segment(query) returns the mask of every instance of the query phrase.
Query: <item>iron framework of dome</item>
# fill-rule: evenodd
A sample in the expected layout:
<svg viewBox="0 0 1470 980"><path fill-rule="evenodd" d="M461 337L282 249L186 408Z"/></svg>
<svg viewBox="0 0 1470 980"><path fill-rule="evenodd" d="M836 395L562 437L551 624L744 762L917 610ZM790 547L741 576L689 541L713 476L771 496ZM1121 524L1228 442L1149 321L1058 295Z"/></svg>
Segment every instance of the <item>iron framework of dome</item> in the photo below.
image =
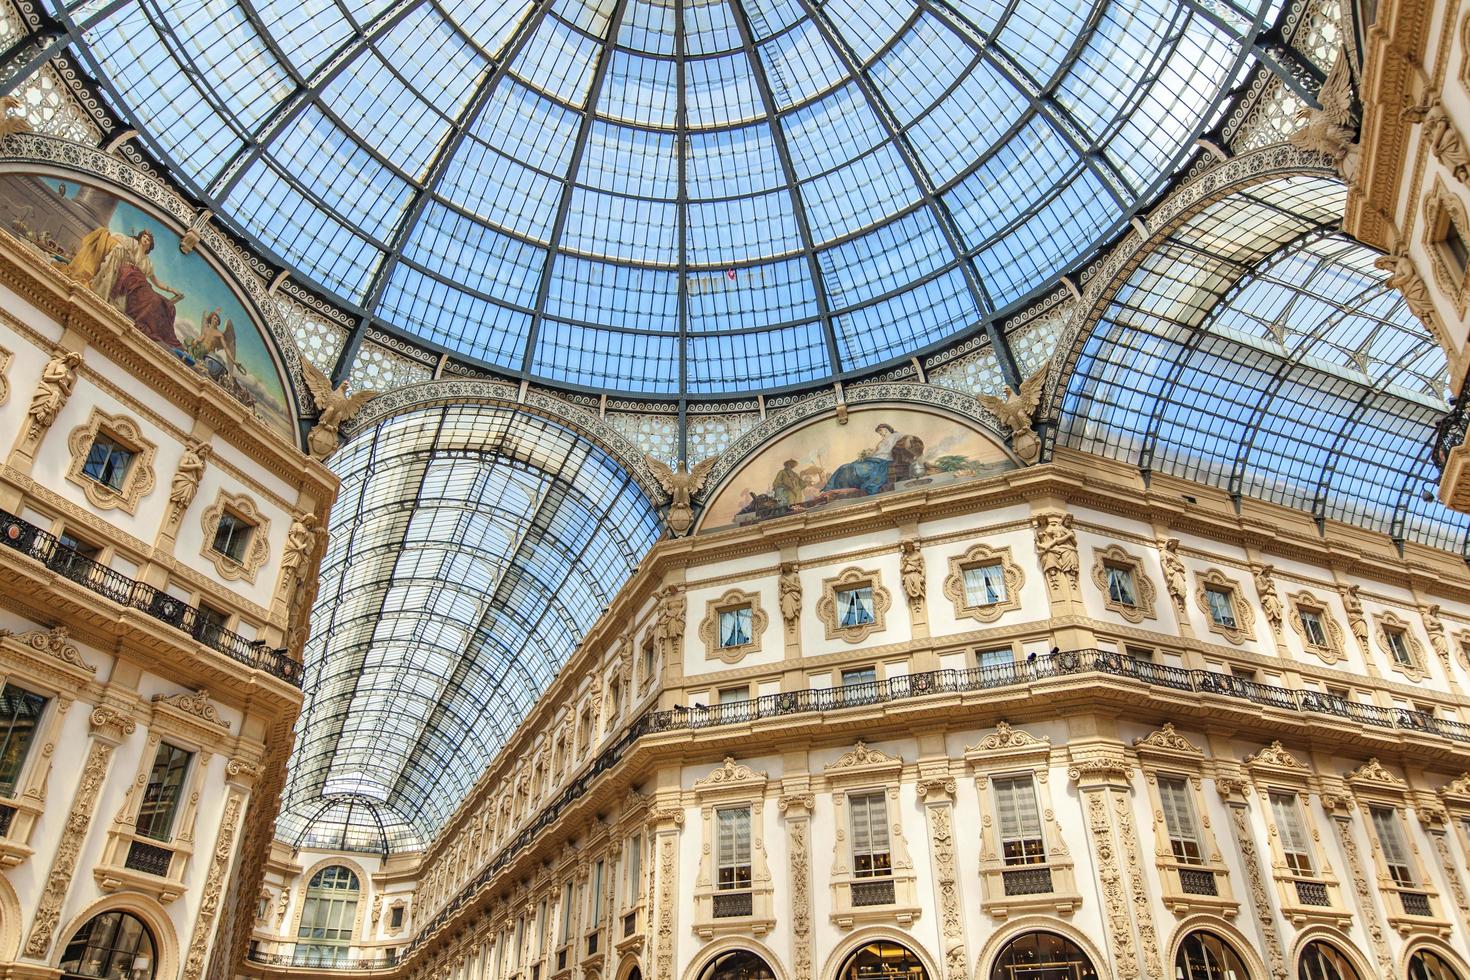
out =
<svg viewBox="0 0 1470 980"><path fill-rule="evenodd" d="M800 387L867 372L984 328L1010 381L1017 375L997 320L1092 254L1151 200L1221 117L1228 94L1242 82L1281 10L1266 0L1099 0L1084 7L1058 0L987 3L976 0L448 0L262 0L50 3L45 52L68 51L184 189L293 276L323 290L361 320L338 365L344 374L367 327L390 331L506 374L599 391L699 396Z"/></svg>

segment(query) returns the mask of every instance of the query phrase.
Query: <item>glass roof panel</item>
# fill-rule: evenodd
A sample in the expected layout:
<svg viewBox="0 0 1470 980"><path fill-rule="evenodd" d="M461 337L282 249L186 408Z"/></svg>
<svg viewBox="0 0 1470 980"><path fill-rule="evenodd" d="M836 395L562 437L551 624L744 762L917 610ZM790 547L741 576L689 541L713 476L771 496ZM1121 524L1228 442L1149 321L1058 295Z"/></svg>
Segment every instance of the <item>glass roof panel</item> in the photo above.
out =
<svg viewBox="0 0 1470 980"><path fill-rule="evenodd" d="M1186 223L1144 261L1117 295L1085 344L1062 403L1059 442L1157 470L1449 550L1464 551L1470 518L1432 502L1437 476L1429 455L1434 423L1445 412L1445 359L1442 351L1373 264L1379 254L1336 232L1346 195L1334 180L1301 177L1277 180L1220 201Z"/></svg>
<svg viewBox="0 0 1470 980"><path fill-rule="evenodd" d="M333 846L387 851L421 846L432 837L659 535L656 511L637 486L605 452L551 422L501 407L465 405L420 410L383 421L349 441L332 461L342 480L305 659L308 682L278 828L280 838L301 846Z"/></svg>
<svg viewBox="0 0 1470 980"><path fill-rule="evenodd" d="M375 328L401 333L505 372L611 392L731 394L827 380L901 360L920 348L973 332L1089 256L1149 202L1219 115L1277 5L1268 0L1202 7L1194 0L818 0L521 0L501 5L458 0L171 1L67 9L50 0L65 27L76 31L82 15L106 13L71 43L122 119L220 222ZM705 278L780 261L793 260L732 305L693 301ZM845 244L891 225L919 224L890 236L905 243L890 268L842 268L870 254ZM634 282L637 303L606 303L606 284ZM753 364L750 355L785 351L797 359L786 367ZM953 273L959 248L977 274L957 291ZM582 260L613 266L590 278L576 272Z"/></svg>

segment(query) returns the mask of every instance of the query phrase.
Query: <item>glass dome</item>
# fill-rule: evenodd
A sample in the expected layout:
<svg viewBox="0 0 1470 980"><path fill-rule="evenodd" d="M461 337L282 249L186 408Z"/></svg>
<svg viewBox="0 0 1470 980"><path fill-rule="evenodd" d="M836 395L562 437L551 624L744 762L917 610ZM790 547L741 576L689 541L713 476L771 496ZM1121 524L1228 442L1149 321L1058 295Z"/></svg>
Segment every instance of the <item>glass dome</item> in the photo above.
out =
<svg viewBox="0 0 1470 980"><path fill-rule="evenodd" d="M598 391L704 395L787 388L870 371L991 323L1097 248L1151 200L1220 113L1278 5L1256 1L1066 0L471 0L159 0L149 3L53 2L80 58L150 151L225 224L369 323L509 374Z"/></svg>

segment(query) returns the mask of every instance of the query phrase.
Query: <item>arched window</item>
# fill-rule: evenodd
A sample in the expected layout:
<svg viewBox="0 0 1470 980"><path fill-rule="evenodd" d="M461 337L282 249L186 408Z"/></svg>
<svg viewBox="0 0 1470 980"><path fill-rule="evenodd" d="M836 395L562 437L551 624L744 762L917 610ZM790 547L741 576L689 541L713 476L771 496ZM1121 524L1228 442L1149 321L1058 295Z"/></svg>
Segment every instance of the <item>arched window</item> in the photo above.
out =
<svg viewBox="0 0 1470 980"><path fill-rule="evenodd" d="M64 978L102 978L106 980L153 980L156 964L154 939L146 925L134 915L121 911L110 911L95 916L78 930L67 945L60 965Z"/></svg>
<svg viewBox="0 0 1470 980"><path fill-rule="evenodd" d="M1305 946L1301 955L1298 974L1300 980L1361 980L1358 973L1346 956L1334 947L1324 942L1312 941Z"/></svg>
<svg viewBox="0 0 1470 980"><path fill-rule="evenodd" d="M773 971L763 958L749 950L734 950L719 955L701 971L700 980L775 980ZM635 967L635 974L641 977Z"/></svg>
<svg viewBox="0 0 1470 980"><path fill-rule="evenodd" d="M295 965L312 966L331 966L346 960L352 941L360 890L359 879L348 867L333 865L318 871L309 881L300 921L294 959Z"/></svg>
<svg viewBox="0 0 1470 980"><path fill-rule="evenodd" d="M918 957L909 949L899 944L881 940L864 946L849 957L839 975L838 980L928 980L927 972Z"/></svg>
<svg viewBox="0 0 1470 980"><path fill-rule="evenodd" d="M1451 967L1445 959L1432 951L1421 949L1410 957L1408 971L1408 980L1461 980L1459 973Z"/></svg>
<svg viewBox="0 0 1470 980"><path fill-rule="evenodd" d="M1002 950L991 969L990 980L1098 980L1098 975L1088 956L1073 942L1058 934L1037 931L1023 934L1010 941Z"/></svg>
<svg viewBox="0 0 1470 980"><path fill-rule="evenodd" d="M1175 962L1175 980L1252 980L1241 958L1227 942L1213 933L1197 930L1185 937L1178 950Z"/></svg>

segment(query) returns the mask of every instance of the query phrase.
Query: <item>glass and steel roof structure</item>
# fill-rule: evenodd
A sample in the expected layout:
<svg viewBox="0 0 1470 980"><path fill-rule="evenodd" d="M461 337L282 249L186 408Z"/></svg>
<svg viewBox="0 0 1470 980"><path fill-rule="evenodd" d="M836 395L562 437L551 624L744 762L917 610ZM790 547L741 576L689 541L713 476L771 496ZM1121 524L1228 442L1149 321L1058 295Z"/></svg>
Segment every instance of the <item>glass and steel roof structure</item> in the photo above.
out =
<svg viewBox="0 0 1470 980"><path fill-rule="evenodd" d="M371 325L508 374L600 391L699 396L800 386L862 373L987 326L1093 252L1151 200L1212 126L1279 11L1273 0L1012 0L294 0L43 0L70 52L145 146L219 220Z"/></svg>
<svg viewBox="0 0 1470 980"><path fill-rule="evenodd" d="M1435 422L1445 412L1446 364L1444 353L1374 264L1380 255L1335 231L1345 203L1345 188L1336 180L1295 176L1232 195L1191 219L1142 262L1091 331L1060 406L1060 443L1290 507L1462 553L1470 517L1443 507L1433 496L1439 479L1428 453Z"/></svg>
<svg viewBox="0 0 1470 980"><path fill-rule="evenodd" d="M352 438L333 459L343 485L330 519L331 536L305 659L308 682L277 833L292 844L387 852L421 846L437 831L659 535L656 512L641 490L607 453L566 428L514 409L480 405L426 408L383 421Z"/></svg>

